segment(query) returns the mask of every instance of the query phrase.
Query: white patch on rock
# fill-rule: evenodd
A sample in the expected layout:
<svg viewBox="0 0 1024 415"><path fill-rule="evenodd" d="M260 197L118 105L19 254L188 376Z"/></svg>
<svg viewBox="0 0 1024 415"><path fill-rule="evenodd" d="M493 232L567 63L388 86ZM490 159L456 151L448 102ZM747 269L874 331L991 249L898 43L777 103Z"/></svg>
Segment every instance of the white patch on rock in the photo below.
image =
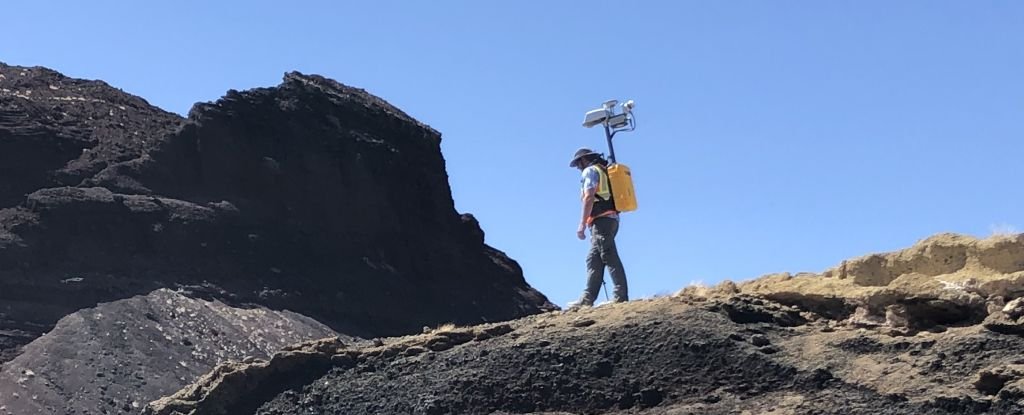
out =
<svg viewBox="0 0 1024 415"><path fill-rule="evenodd" d="M1016 319L1024 315L1024 297L1018 298L1011 301L1004 306L1002 310L1006 315L1012 319Z"/></svg>

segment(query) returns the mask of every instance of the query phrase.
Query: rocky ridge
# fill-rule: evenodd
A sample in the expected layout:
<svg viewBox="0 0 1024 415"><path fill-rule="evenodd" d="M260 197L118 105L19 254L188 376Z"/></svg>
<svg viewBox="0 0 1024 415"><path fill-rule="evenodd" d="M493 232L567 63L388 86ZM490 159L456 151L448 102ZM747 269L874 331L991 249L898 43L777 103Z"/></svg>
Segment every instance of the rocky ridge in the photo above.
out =
<svg viewBox="0 0 1024 415"><path fill-rule="evenodd" d="M1003 264L1024 260L1024 255L1012 258L1022 236L1004 236L981 240L955 235L939 235L900 252L870 256L845 262L846 275L832 270L821 275L771 276L741 284L725 283L711 289L691 287L673 296L528 317L506 323L436 330L421 335L384 339L376 344L351 345L329 339L296 345L261 362L225 364L176 394L151 403L145 413L155 415L218 414L357 413L608 414L644 413L661 414L1024 414L1024 364L1019 355L1024 337L989 323L995 320L1014 325L1024 312L1020 299L1013 296L1016 274L1011 267L984 269L972 264L993 264L992 258L1003 258ZM851 271L880 259L901 278L922 282L916 285L899 285L884 296L866 286L837 288L858 280ZM951 285L924 283L915 273L949 283L974 278L980 287L999 287L1003 290L983 294L1005 294L1003 307L995 298L982 297L988 313L977 311L975 292ZM928 303L899 318L857 313L858 307L902 305ZM941 267L949 260L943 249L966 253L961 267ZM962 304L972 310L954 319L948 311ZM771 286L787 294L771 299Z"/></svg>
<svg viewBox="0 0 1024 415"><path fill-rule="evenodd" d="M316 75L288 73L280 86L229 92L217 102L196 104L186 120L100 82L71 79L47 69L0 65L0 314L0 355L5 361L16 355L20 346L48 331L60 318L81 309L170 287L197 298L219 299L235 305L252 304L304 313L345 333L367 337L415 332L424 325L444 321L471 323L508 319L555 308L545 297L528 286L517 263L484 242L484 234L474 217L455 212L440 147L440 134L377 97Z"/></svg>
<svg viewBox="0 0 1024 415"><path fill-rule="evenodd" d="M980 240L969 236L950 234L941 234L923 240L911 247L897 252L870 255L846 261L820 274L776 274L739 284L727 282L709 290L704 294L725 295L736 293L755 295L822 314L836 320L848 319L854 324L908 330L928 329L937 325L946 326L971 325L980 323L1012 300L1024 295L1024 235L1002 235Z"/></svg>
<svg viewBox="0 0 1024 415"><path fill-rule="evenodd" d="M316 75L287 73L279 86L229 92L219 101L197 104L186 119L101 82L69 78L49 69L0 65L0 413L46 413L93 414L136 413L144 403L177 390L223 361L265 358L288 343L323 336L357 339L406 334L443 321L467 324L510 319L557 308L527 284L517 263L489 245L475 217L454 211L438 132L371 94Z"/></svg>
<svg viewBox="0 0 1024 415"><path fill-rule="evenodd" d="M24 201L24 195L38 189L59 186L74 186L112 164L137 158L158 146L162 136L175 130L183 120L180 116L156 108L141 98L127 94L103 82L69 78L47 68L12 66L0 63L0 178L0 207L14 206Z"/></svg>

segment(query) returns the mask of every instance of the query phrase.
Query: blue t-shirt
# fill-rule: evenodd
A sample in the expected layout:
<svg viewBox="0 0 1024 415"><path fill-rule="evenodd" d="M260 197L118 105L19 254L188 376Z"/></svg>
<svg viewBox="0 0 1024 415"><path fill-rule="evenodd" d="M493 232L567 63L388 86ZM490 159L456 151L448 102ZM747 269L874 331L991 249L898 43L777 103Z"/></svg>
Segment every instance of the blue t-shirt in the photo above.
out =
<svg viewBox="0 0 1024 415"><path fill-rule="evenodd" d="M582 175L582 188L584 191L589 190L597 190L600 182L600 174L598 166L589 166L583 170Z"/></svg>

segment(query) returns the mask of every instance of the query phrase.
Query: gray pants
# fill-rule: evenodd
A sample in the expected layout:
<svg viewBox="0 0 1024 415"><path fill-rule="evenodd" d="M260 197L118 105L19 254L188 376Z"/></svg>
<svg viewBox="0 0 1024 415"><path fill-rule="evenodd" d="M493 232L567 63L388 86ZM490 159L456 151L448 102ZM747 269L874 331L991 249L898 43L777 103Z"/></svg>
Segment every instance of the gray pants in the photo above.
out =
<svg viewBox="0 0 1024 415"><path fill-rule="evenodd" d="M588 278L587 286L579 303L585 305L593 305L604 281L604 268L607 267L614 286L614 302L628 301L628 290L625 272L617 251L615 240L619 225L619 219L607 217L601 217L594 220L591 229L591 246L587 259Z"/></svg>

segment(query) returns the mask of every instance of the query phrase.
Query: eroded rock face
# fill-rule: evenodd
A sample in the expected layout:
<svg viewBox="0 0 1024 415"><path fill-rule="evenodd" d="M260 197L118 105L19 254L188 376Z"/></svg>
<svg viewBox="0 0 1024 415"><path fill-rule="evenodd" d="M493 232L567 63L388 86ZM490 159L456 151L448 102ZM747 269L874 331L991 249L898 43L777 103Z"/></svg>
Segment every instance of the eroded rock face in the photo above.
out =
<svg viewBox="0 0 1024 415"><path fill-rule="evenodd" d="M49 329L61 317L82 308L167 287L181 287L188 295L300 312L346 333L369 337L419 331L422 326L446 322L471 323L508 319L555 308L542 295L528 286L517 263L483 242L483 233L473 217L455 212L440 150L440 134L373 95L318 76L290 73L278 87L229 92L221 101L197 105L185 121L100 83L69 80L49 70L5 67L3 107L14 109L0 115L0 154L50 154L53 147L71 146L44 164L14 164L16 177L35 177L24 182L3 174L8 199L19 204L0 210L0 338L0 344L21 344ZM65 112L59 122L48 118Z"/></svg>
<svg viewBox="0 0 1024 415"><path fill-rule="evenodd" d="M266 358L289 344L336 335L331 329L307 317L295 313L275 311L260 307L244 309L230 307L220 302L191 299L173 291L162 289L150 294L104 304L66 316L49 333L27 345L18 357L4 365L0 375L0 414L67 414L138 413L143 405L161 396L172 393L210 370L218 363L249 358Z"/></svg>
<svg viewBox="0 0 1024 415"><path fill-rule="evenodd" d="M144 100L116 89L101 81L92 81L69 78L47 68L10 66L0 63L0 208L13 206L22 203L26 194L41 188L62 185L76 185L111 164L137 158L158 144L163 135L171 132L183 121L181 117L150 105Z"/></svg>
<svg viewBox="0 0 1024 415"><path fill-rule="evenodd" d="M1024 290L1024 235L997 236L982 240L960 235L944 234L926 239L907 249L887 254L875 254L847 261L821 274L784 274L770 275L739 285L739 291L745 294L760 296L836 319L849 319L851 324L926 329L937 326L976 324L988 316L994 304L1018 297Z"/></svg>

